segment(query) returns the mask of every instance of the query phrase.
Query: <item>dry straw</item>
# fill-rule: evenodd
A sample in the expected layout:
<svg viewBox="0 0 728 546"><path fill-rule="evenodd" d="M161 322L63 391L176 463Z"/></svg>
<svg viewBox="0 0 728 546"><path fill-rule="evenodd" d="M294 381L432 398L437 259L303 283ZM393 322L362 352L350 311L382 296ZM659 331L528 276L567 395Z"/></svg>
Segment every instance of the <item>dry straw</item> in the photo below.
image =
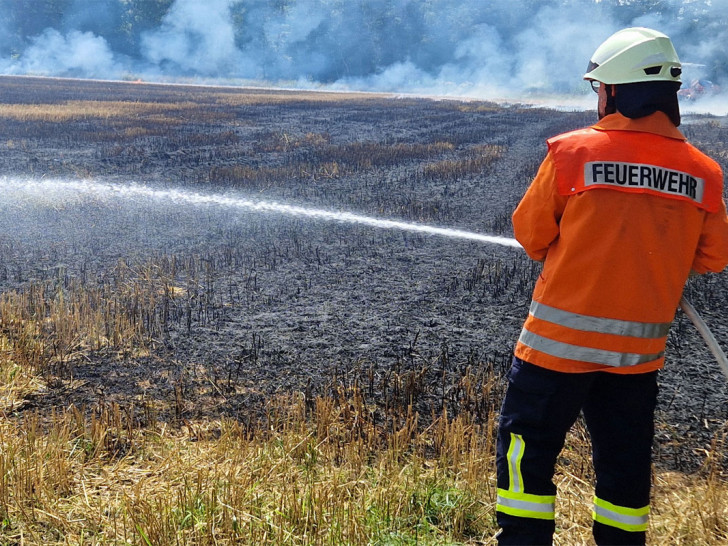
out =
<svg viewBox="0 0 728 546"><path fill-rule="evenodd" d="M99 336L91 318L99 318L94 306L81 306L72 288L62 302L57 294L37 290L33 297L10 293L3 299L0 371L4 418L0 426L0 540L8 544L494 544L494 403L488 418L475 420L467 411L455 417L443 412L424 427L411 406L403 413L396 409L384 419L376 419L376 411L357 388L339 389L335 396L310 399L298 394L270 400L266 415L256 427L229 420L170 423L148 418L143 426L134 407L102 402L90 408L32 409L32 400L43 393L42 365L72 359L72 351L84 351ZM656 544L722 544L728 536L728 490L719 464L724 438L707 455L706 471L695 476L658 472L650 538ZM589 544L590 529L591 470L588 438L581 425L572 432L556 473L559 495L557 544ZM147 277L149 268L139 268L143 289L127 271L122 282L138 301L148 301L161 289ZM461 385L465 392L478 383L466 375ZM54 351L59 339L68 340L68 351ZM411 380L403 377L399 388L404 391ZM123 313L134 313L134 307L122 305Z"/></svg>

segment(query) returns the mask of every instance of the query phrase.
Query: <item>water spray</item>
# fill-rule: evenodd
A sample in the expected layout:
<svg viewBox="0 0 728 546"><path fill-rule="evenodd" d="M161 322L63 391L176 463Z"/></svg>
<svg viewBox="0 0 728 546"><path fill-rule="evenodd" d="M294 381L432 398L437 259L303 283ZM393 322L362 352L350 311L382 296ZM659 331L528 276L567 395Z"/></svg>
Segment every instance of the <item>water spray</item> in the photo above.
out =
<svg viewBox="0 0 728 546"><path fill-rule="evenodd" d="M501 236L487 235L469 231L379 218L347 212L341 212L283 204L271 201L246 199L225 194L206 194L175 189L156 189L137 184L120 185L87 181L60 181L56 180L22 181L1 179L0 188L6 197L16 194L45 200L67 198L70 192L75 197L89 197L102 202L112 199L140 199L182 203L195 206L210 205L249 210L254 212L279 214L291 216L362 225L382 229L394 229L498 245L515 248L524 248L515 239ZM680 302L681 308L694 324L716 359L724 375L728 378L728 359L709 328L691 304L683 297Z"/></svg>
<svg viewBox="0 0 728 546"><path fill-rule="evenodd" d="M139 199L179 203L197 206L208 205L247 210L254 212L279 214L290 216L361 225L383 229L392 229L447 237L518 248L523 248L515 239L499 236L486 235L464 230L431 226L422 224L383 219L349 212L334 211L284 204L272 201L246 199L229 195L200 193L174 189L157 189L137 184L120 185L87 181L63 181L51 180L29 181L10 181L4 178L0 183L0 189L6 197L15 193L21 194L25 197L35 196L39 199L48 200L69 198L69 192L75 198L86 197L102 202L115 198L128 200Z"/></svg>

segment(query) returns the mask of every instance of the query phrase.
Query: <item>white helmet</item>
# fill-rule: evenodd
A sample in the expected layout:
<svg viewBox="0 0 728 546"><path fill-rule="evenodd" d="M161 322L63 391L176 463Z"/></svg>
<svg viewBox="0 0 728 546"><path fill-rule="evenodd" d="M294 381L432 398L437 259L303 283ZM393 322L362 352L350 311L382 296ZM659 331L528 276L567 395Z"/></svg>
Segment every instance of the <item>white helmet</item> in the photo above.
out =
<svg viewBox="0 0 728 546"><path fill-rule="evenodd" d="M590 61L584 79L589 80L596 80L606 84L621 84L654 81L665 81L680 82L681 66L678 56L669 37L662 33L648 28L635 27L621 30L611 36L597 48Z"/></svg>

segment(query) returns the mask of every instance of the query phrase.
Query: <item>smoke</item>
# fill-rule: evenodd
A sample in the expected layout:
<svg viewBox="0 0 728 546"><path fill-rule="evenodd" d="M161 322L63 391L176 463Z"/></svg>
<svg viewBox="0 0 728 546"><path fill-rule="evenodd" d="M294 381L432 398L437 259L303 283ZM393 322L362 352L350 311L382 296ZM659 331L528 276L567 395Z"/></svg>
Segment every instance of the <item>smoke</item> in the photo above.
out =
<svg viewBox="0 0 728 546"><path fill-rule="evenodd" d="M250 0L160 0L152 3L139 0L100 0L92 4L84 0L61 0L39 3L32 9L18 0L0 0L0 48L0 73L103 78L180 79L228 83L259 83L313 88L317 87L486 98L532 99L552 94L587 96L588 88L581 80L589 55L608 35L625 26L638 25L659 29L671 36L686 66L686 85L694 78L728 79L728 56L723 45L728 37L728 0L511 0L507 2L483 2L479 0Z"/></svg>
<svg viewBox="0 0 728 546"><path fill-rule="evenodd" d="M230 9L236 0L207 0L203 2L196 0L177 0L164 17L161 27L142 36L143 58L154 66L161 67L169 66L183 74L198 74L204 76L212 76L236 73L240 60L240 52L235 45L235 31L230 16Z"/></svg>
<svg viewBox="0 0 728 546"><path fill-rule="evenodd" d="M50 28L32 39L18 61L4 60L1 65L4 72L10 74L32 74L57 75L79 77L102 77L117 73L118 69L114 54L104 39L89 32L82 32L73 30L64 35L57 30Z"/></svg>

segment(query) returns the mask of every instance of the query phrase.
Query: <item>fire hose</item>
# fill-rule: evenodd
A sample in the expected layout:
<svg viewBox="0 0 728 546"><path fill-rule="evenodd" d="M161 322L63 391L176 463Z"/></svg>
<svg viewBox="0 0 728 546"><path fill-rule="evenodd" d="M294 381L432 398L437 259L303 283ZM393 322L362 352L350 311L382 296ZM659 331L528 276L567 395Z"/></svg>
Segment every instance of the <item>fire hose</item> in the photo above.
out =
<svg viewBox="0 0 728 546"><path fill-rule="evenodd" d="M706 343L711 352L717 361L723 374L728 378L728 359L716 339L707 325L689 301L683 296L680 302L680 307L692 322Z"/></svg>

